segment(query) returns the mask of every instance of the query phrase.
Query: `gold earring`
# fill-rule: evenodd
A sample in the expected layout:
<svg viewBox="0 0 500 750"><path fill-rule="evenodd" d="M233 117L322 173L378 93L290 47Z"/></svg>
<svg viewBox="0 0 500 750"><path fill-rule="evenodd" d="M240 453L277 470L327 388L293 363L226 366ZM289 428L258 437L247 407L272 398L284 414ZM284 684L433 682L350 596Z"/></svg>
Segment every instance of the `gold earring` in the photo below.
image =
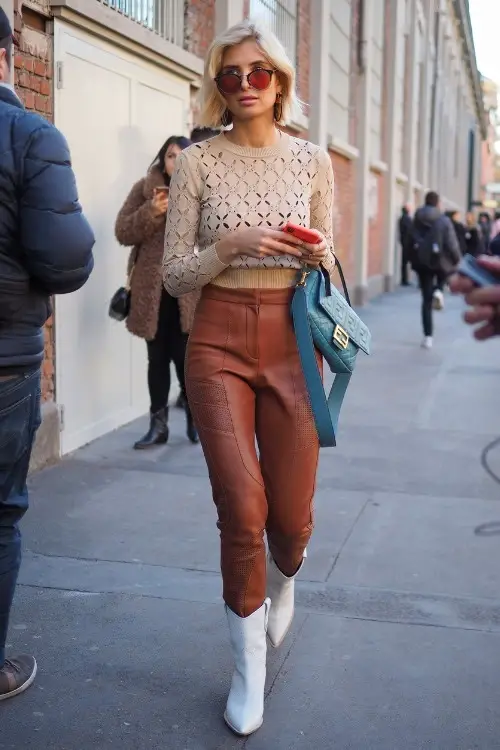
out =
<svg viewBox="0 0 500 750"><path fill-rule="evenodd" d="M275 121L280 122L282 119L283 114L283 110L282 95L278 92L274 106L274 117Z"/></svg>
<svg viewBox="0 0 500 750"><path fill-rule="evenodd" d="M223 114L221 118L221 123L223 127L228 127L232 122L232 116L231 112L227 109L226 109Z"/></svg>

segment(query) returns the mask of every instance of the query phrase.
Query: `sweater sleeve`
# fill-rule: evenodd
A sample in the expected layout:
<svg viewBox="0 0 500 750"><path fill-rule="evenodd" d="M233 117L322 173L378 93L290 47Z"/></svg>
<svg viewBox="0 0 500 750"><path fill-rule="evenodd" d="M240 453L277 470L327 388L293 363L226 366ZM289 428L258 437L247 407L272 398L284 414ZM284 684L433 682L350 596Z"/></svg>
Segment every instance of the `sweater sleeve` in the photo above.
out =
<svg viewBox="0 0 500 750"><path fill-rule="evenodd" d="M332 164L329 155L322 149L317 152L317 168L311 197L310 212L310 227L319 231L326 238L328 253L323 263L324 268L331 274L335 266L335 261L333 237L334 180Z"/></svg>
<svg viewBox="0 0 500 750"><path fill-rule="evenodd" d="M165 235L163 263L163 279L166 290L175 297L200 289L224 271L227 266L218 257L215 244L196 250L200 217L200 178L195 175L188 153L184 152L177 157L175 171L171 181Z"/></svg>

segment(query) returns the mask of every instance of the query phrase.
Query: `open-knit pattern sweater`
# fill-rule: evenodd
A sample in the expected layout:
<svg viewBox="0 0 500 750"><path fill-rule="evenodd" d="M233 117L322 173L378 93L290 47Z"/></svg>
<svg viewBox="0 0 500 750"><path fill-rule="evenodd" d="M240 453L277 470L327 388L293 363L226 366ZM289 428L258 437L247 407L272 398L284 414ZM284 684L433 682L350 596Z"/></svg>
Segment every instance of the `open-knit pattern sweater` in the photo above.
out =
<svg viewBox="0 0 500 750"><path fill-rule="evenodd" d="M176 169L171 182L165 236L163 275L166 289L172 296L179 296L200 288L211 282L229 267L217 256L215 244L226 235L238 229L253 226L280 226L288 222L316 229L325 236L328 246L328 257L323 265L330 271L335 265L332 234L333 212L333 171L329 155L318 146L282 133L277 145L260 148L251 148L235 145L223 134L185 149L177 158ZM231 269L284 269L283 277L290 277L290 269L301 269L300 259L287 254L259 259L242 255L231 261Z"/></svg>

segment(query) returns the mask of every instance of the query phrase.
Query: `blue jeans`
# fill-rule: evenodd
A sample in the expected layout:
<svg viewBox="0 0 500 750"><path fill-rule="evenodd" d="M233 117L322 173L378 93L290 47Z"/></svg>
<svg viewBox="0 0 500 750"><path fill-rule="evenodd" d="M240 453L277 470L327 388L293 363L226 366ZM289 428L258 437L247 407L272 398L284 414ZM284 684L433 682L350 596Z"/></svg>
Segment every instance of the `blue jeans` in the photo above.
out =
<svg viewBox="0 0 500 750"><path fill-rule="evenodd" d="M21 537L18 525L28 507L28 494L26 482L32 447L36 431L40 423L40 370L38 368L27 373L0 380L0 667L3 666L9 616L21 560Z"/></svg>

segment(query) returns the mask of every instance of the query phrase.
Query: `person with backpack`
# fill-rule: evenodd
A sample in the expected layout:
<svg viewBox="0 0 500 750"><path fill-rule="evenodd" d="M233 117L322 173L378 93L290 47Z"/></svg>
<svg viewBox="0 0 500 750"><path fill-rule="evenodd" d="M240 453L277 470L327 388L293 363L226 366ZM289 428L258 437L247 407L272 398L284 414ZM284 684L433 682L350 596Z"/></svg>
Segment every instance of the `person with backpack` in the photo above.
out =
<svg viewBox="0 0 500 750"><path fill-rule="evenodd" d="M452 272L459 261L461 256L459 244L452 224L449 218L441 213L439 206L440 199L436 192L430 190L425 197L425 204L416 211L413 222L411 238L411 262L413 270L417 273L422 296L422 322L424 336L422 346L427 349L431 349L433 342L433 322L432 313L434 300L440 299L441 303L438 309L442 309L442 285L446 277Z"/></svg>

